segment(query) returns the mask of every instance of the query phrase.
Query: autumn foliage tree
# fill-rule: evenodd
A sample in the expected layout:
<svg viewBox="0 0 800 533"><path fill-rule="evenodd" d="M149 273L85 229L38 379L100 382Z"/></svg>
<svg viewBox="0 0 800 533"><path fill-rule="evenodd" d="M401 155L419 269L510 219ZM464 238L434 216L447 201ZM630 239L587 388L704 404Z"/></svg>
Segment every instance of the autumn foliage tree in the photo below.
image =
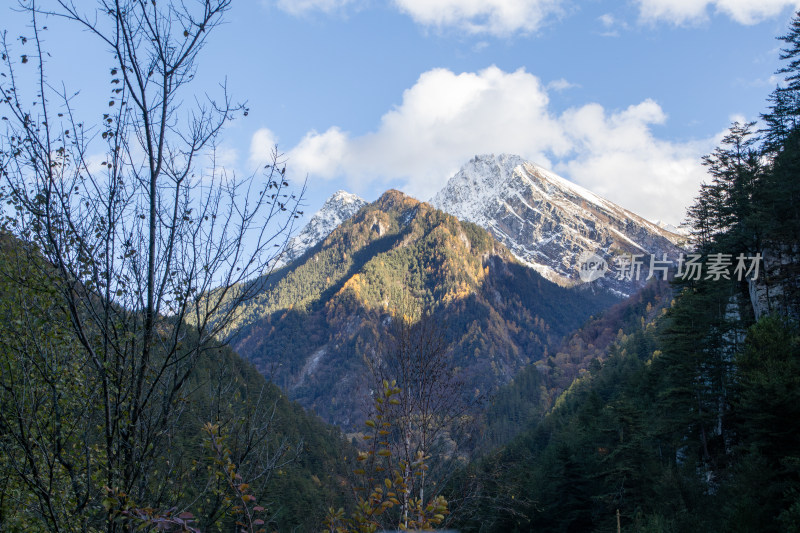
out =
<svg viewBox="0 0 800 533"><path fill-rule="evenodd" d="M396 528L403 530L432 530L442 523L449 511L446 499L440 495L426 499L421 489L418 494L411 491L420 484L414 480L424 478L430 458L418 450L413 459L405 458L393 444L393 434L403 422L396 415L395 409L402 405L402 390L395 380L389 382L384 380L376 391L373 416L366 421L366 430L362 438L366 445L364 450L359 452L355 460L356 465L353 471L356 477L353 487L356 503L354 511L347 517L343 509L330 509L324 524L325 530L331 533L373 533L379 529Z"/></svg>

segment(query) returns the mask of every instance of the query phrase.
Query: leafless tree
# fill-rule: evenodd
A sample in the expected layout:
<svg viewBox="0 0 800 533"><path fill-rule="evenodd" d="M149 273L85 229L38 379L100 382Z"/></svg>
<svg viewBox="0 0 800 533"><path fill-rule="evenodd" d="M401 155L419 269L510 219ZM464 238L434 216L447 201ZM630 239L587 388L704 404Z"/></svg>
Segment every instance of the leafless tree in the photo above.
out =
<svg viewBox="0 0 800 533"><path fill-rule="evenodd" d="M230 0L100 0L86 12L86 2L23 0L18 7L30 16L29 33L14 40L4 31L1 44L0 101L3 129L0 133L0 198L4 204L3 229L34 245L45 261L33 263L56 289L71 338L66 344L76 352L88 390L81 404L92 424L81 424L56 413L59 403L53 403L54 424L70 423L70 436L84 448L80 461L60 460L75 495L62 513L85 513L102 485L141 503L162 502L164 482L152 474L180 418L196 364L206 350L217 350L216 334L228 327L237 305L259 292L260 284L243 282L264 276L282 251L295 218L302 191L292 194L277 151L261 172L241 178L217 164L216 151L221 130L234 116L247 114L246 106L233 103L223 84L219 98L197 97L190 92L201 49L230 6ZM69 23L93 36L109 53L111 90L107 110L99 125L80 119L71 92L52 83L47 77L48 55L42 40L48 21ZM49 488L39 486L39 497L47 499ZM48 526L59 529L55 510ZM107 516L108 532L119 526ZM34 88L21 79L36 79Z"/></svg>
<svg viewBox="0 0 800 533"><path fill-rule="evenodd" d="M386 416L391 420L393 428L393 441L392 457L402 466L405 488L400 507L400 523L407 523L409 519L410 498L418 498L421 502L438 494L448 474L458 462L461 440L459 434L471 419L470 412L473 402L465 398L463 383L454 367L452 349L447 337L447 329L430 310L415 316L411 310L395 312L389 319L387 330L381 339L372 359L368 362L377 385L383 381L395 381L400 392L396 396L396 402L388 406ZM417 474L414 467L422 458L426 465Z"/></svg>

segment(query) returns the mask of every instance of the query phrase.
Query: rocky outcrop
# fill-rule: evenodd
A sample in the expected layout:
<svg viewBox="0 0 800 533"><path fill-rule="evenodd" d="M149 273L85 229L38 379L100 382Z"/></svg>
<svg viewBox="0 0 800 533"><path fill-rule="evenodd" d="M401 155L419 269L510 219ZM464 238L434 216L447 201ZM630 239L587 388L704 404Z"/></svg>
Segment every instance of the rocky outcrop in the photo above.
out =
<svg viewBox="0 0 800 533"><path fill-rule="evenodd" d="M762 260L758 277L748 281L750 298L756 320L768 314L775 313L796 318L800 317L800 309L798 305L800 298L800 244L766 247L762 253Z"/></svg>

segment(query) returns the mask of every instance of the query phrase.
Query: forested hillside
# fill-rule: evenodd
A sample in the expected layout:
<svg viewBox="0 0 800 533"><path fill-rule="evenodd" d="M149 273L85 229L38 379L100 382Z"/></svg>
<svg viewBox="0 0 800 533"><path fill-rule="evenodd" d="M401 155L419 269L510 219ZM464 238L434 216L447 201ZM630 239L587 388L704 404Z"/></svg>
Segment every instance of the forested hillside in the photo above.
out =
<svg viewBox="0 0 800 533"><path fill-rule="evenodd" d="M33 247L4 234L0 236L0 488L0 526L11 531L49 531L94 528L103 523L107 511L117 512L118 524L143 525L157 518L192 516L189 522L205 531L224 530L242 517L235 507L249 504L253 518L279 530L309 530L321 523L328 506L346 503L342 487L347 475L341 458L351 452L339 431L310 415L228 348L213 344L203 347L179 399L181 407L167 425L147 441L156 453L143 459L135 491L127 494L106 489L104 473L117 466L103 453L104 435L96 430L106 416L98 399L103 387L102 374L84 357L58 291L51 278L56 273ZM112 374L112 385L122 391L128 374ZM191 331L183 341L189 347L198 340ZM157 424L157 410L148 413L147 424Z"/></svg>
<svg viewBox="0 0 800 533"><path fill-rule="evenodd" d="M368 366L382 357L381 344L395 313L437 324L435 335L443 338L451 355L451 365L464 385L461 393L470 400L492 393L525 366L540 360L563 336L615 300L610 294L559 287L513 259L509 252L481 228L458 220L397 191L390 191L335 230L327 239L293 264L276 273L260 295L237 309L237 318L232 327L232 345L292 397L330 421L350 430L361 428L368 391L374 378Z"/></svg>
<svg viewBox="0 0 800 533"><path fill-rule="evenodd" d="M734 124L720 146L704 160L710 174L688 216L697 246L694 263L703 265L702 273L688 274L689 257L682 267L684 275L674 283L674 300L665 313L646 313L633 331L613 340L604 361L592 363L557 400L544 419L532 421L521 435L463 473L462 484L479 488L475 497L462 502L458 527L466 531L743 531L800 531L800 346L798 280L800 229L800 139L798 97L800 91L800 15L783 39L786 83L771 94L763 132L755 130L754 124ZM762 257L758 272L740 265L756 266L747 258Z"/></svg>
<svg viewBox="0 0 800 533"><path fill-rule="evenodd" d="M506 443L528 426L543 418L552 407L555 401L573 382L591 370L595 370L606 360L613 345L624 341L641 329L644 324L661 315L670 304L673 296L673 290L668 282L653 280L650 284L631 297L605 310L568 336L541 360L522 369L509 384L501 388L491 399L484 412L481 448L486 451Z"/></svg>

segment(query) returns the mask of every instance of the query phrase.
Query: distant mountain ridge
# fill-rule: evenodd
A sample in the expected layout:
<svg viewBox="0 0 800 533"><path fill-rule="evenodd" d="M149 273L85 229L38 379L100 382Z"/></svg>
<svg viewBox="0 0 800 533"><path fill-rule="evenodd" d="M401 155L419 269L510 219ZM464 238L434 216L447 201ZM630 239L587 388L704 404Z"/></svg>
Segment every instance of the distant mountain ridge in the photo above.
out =
<svg viewBox="0 0 800 533"><path fill-rule="evenodd" d="M299 233L288 241L286 251L277 266L281 266L287 264L303 255L307 250L322 241L340 224L351 217L368 202L354 194L339 190L326 200L322 207L312 217Z"/></svg>
<svg viewBox="0 0 800 533"><path fill-rule="evenodd" d="M592 284L609 290L621 297L630 296L645 285L651 255L660 261L664 256L675 264L687 239L677 228L661 221L651 222L533 163L511 154L476 156L463 166L431 200L432 205L460 219L478 224L506 246L516 258L551 281L567 286L579 283L580 258L593 253L603 258L609 269L605 276ZM287 265L324 240L338 225L347 220L368 203L364 199L341 190L332 195L299 233L289 241L286 252L276 267ZM617 279L616 260L620 255L642 254L643 269L639 279Z"/></svg>
<svg viewBox="0 0 800 533"><path fill-rule="evenodd" d="M651 253L660 260L665 253L669 260L676 261L680 253L679 243L685 241L685 237L671 232L559 176L516 155L490 155L475 156L457 172L431 201L434 206L459 218L478 224L507 246L516 257L550 280L568 285L578 282L579 259L582 254L595 253L603 257L613 271L614 258L622 254L644 254L648 266ZM614 272L610 272L595 283L626 297L643 286L646 273L639 281L617 280Z"/></svg>

